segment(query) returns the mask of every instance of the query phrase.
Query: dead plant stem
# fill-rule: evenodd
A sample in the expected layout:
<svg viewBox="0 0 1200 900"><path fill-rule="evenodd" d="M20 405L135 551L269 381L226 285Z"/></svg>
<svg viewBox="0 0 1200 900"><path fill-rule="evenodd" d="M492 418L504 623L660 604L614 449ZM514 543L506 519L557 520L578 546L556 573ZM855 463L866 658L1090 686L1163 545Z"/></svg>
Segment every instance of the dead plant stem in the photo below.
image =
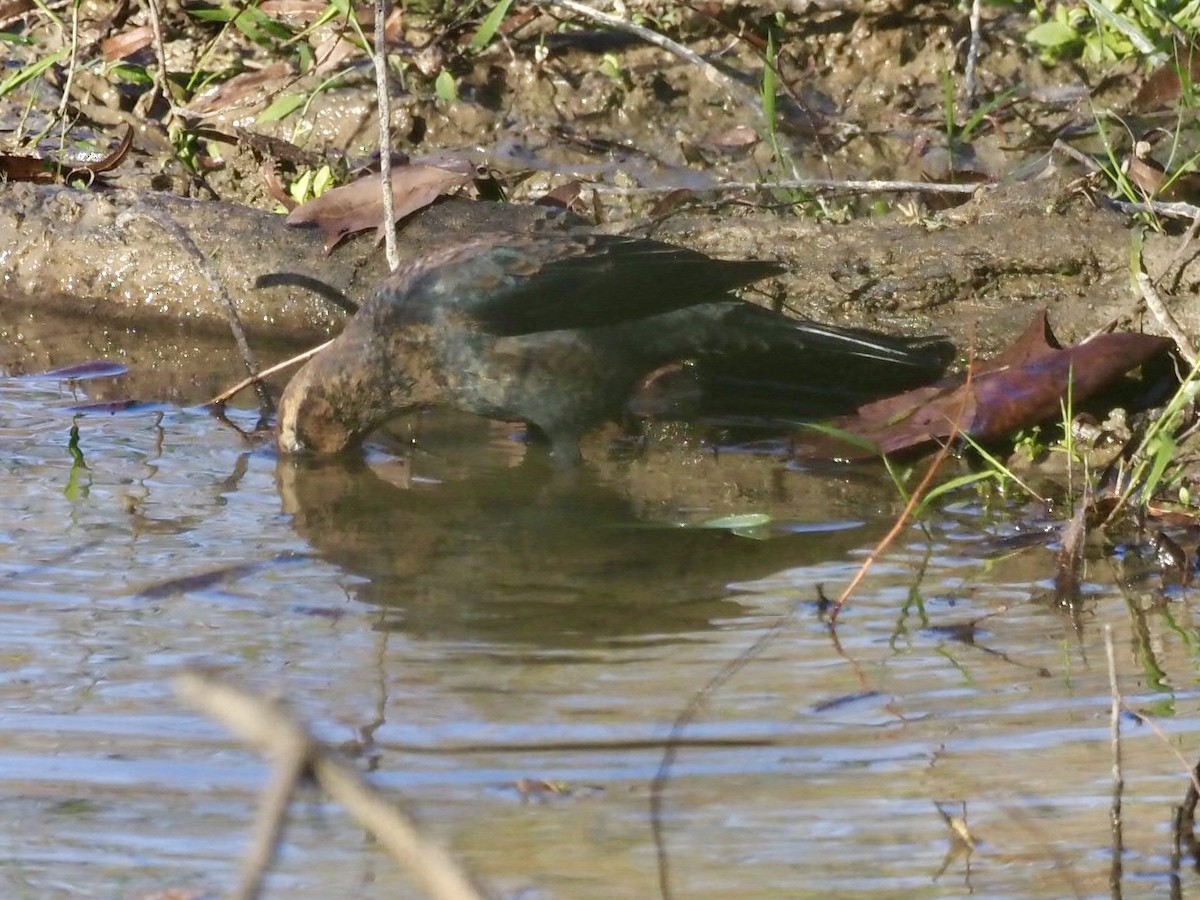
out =
<svg viewBox="0 0 1200 900"><path fill-rule="evenodd" d="M391 174L391 127L390 92L387 65L386 21L388 10L388 0L375 0L374 7L375 18L374 27L375 34L373 60L375 69L378 111L378 148L380 159L380 180L383 204L385 251L390 272L395 272L400 262L397 242Z"/></svg>
<svg viewBox="0 0 1200 900"><path fill-rule="evenodd" d="M1133 275L1145 304L1168 335L1174 340L1179 351L1192 366L1196 366L1197 358L1196 351L1189 338L1173 315L1168 309L1154 287L1153 282L1143 269L1139 268Z"/></svg>
<svg viewBox="0 0 1200 900"><path fill-rule="evenodd" d="M754 92L693 51L653 30L620 17L603 12L576 0L534 0L538 5L566 9L577 15L616 30L631 34L653 45L661 48L700 68L709 80L724 87L727 93L738 102L761 117L763 112L759 96Z"/></svg>
<svg viewBox="0 0 1200 900"><path fill-rule="evenodd" d="M887 533L872 550L841 594L832 606L829 619L831 628L836 625L836 621L843 606L864 579L877 560L883 555L905 527L928 487L946 459L959 433L962 421L971 398L972 368L974 357L973 352L968 360L966 379L964 383L963 401L951 424L950 432L931 461L925 474L915 490L911 493L905 506Z"/></svg>
<svg viewBox="0 0 1200 900"><path fill-rule="evenodd" d="M876 193L905 192L947 194L972 194L990 189L989 185L941 183L899 180L854 180L819 178L799 178L773 181L739 182L725 182L689 189L695 194L743 191L762 191L796 189L837 193ZM662 188L642 187L620 187L611 185L597 184L592 188L599 193L615 196L630 196L665 193Z"/></svg>
<svg viewBox="0 0 1200 900"><path fill-rule="evenodd" d="M970 28L970 34L967 57L965 66L964 93L965 111L969 114L974 102L974 98L977 87L976 82L976 75L979 51L981 40L981 0L972 0L972 4L969 18Z"/></svg>
<svg viewBox="0 0 1200 900"><path fill-rule="evenodd" d="M257 383L270 376L298 364L306 361L330 345L333 341L330 340L274 365L262 370L257 374L248 377L210 399L204 406L215 406L223 404L246 388Z"/></svg>

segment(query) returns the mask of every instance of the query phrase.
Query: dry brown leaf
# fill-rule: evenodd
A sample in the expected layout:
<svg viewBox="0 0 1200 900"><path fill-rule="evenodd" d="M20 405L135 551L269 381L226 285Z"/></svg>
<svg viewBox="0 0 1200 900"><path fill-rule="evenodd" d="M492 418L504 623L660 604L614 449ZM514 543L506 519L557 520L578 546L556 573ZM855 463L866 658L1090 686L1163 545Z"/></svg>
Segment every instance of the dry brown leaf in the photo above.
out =
<svg viewBox="0 0 1200 900"><path fill-rule="evenodd" d="M571 180L552 189L533 202L537 205L568 209L578 200L582 192L582 184L577 180Z"/></svg>
<svg viewBox="0 0 1200 900"><path fill-rule="evenodd" d="M258 93L292 77L293 70L290 64L280 61L253 72L248 72L235 76L212 89L202 93L190 102L187 107L189 111L200 114L215 112L254 96Z"/></svg>
<svg viewBox="0 0 1200 900"><path fill-rule="evenodd" d="M313 44L313 53L315 61L313 74L320 76L334 72L341 67L344 62L352 56L361 52L358 46L337 33L332 33Z"/></svg>
<svg viewBox="0 0 1200 900"><path fill-rule="evenodd" d="M147 25L132 28L110 37L103 39L100 46L105 61L110 62L125 58L150 45L153 38L152 26Z"/></svg>
<svg viewBox="0 0 1200 900"><path fill-rule="evenodd" d="M1170 107L1182 97L1185 78L1188 85L1195 85L1200 78L1200 46L1190 43L1182 43L1177 40L1172 60L1153 71L1143 84L1133 102L1133 109L1142 112Z"/></svg>
<svg viewBox="0 0 1200 900"><path fill-rule="evenodd" d="M1168 201L1195 203L1200 196L1200 177L1195 173L1182 173L1170 178L1154 159L1131 156L1127 164L1127 174L1131 182L1151 197Z"/></svg>
<svg viewBox="0 0 1200 900"><path fill-rule="evenodd" d="M1006 439L1020 429L1061 416L1061 403L1069 394L1077 405L1102 394L1131 370L1168 351L1174 342L1167 338L1128 332L1101 334L1080 345L1062 348L1050 332L1045 312L1041 312L1012 346L995 358L977 363L969 380L959 376L862 406L856 414L833 421L837 428L870 441L886 453L904 452L958 432L982 442Z"/></svg>
<svg viewBox="0 0 1200 900"><path fill-rule="evenodd" d="M314 225L320 229L325 239L325 249L328 254L344 236L371 228L377 228L382 241L383 204L378 176L371 174L342 187L332 189L321 196L299 206L288 215L286 221L290 225ZM438 196L468 184L472 176L461 169L453 170L431 165L414 164L393 169L391 176L395 222L432 203Z"/></svg>
<svg viewBox="0 0 1200 900"><path fill-rule="evenodd" d="M657 201L651 211L650 218L655 219L669 214L682 205L693 199L695 195L690 189L678 188L668 193Z"/></svg>

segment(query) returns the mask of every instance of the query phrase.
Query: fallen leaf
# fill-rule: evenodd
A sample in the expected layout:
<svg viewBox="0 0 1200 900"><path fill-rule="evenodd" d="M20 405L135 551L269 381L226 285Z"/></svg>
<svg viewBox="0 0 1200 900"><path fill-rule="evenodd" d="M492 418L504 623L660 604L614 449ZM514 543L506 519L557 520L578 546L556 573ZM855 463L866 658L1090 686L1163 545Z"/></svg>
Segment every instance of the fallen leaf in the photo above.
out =
<svg viewBox="0 0 1200 900"><path fill-rule="evenodd" d="M746 125L738 125L731 128L719 131L710 132L701 139L702 143L717 150L726 152L748 148L759 142L760 136L756 129Z"/></svg>
<svg viewBox="0 0 1200 900"><path fill-rule="evenodd" d="M690 189L679 188L671 191L656 202L650 213L650 218L655 219L667 215L682 205L693 199L695 195Z"/></svg>
<svg viewBox="0 0 1200 900"><path fill-rule="evenodd" d="M153 39L152 26L144 25L129 29L116 35L101 40L101 51L105 61L110 62L125 58L150 45Z"/></svg>
<svg viewBox="0 0 1200 900"><path fill-rule="evenodd" d="M1133 102L1133 110L1141 112L1162 109L1170 106L1182 97L1183 89L1182 73L1187 73L1186 78L1187 83L1194 86L1200 78L1200 47L1191 43L1184 43L1176 41L1173 59L1154 70L1147 78L1138 92Z"/></svg>
<svg viewBox="0 0 1200 900"><path fill-rule="evenodd" d="M383 203L378 175L367 175L347 185L329 190L319 197L298 206L284 220L291 226L314 225L320 229L325 239L325 249L328 254L345 236L376 227L382 240ZM442 194L465 185L471 180L471 175L437 166L415 164L392 169L391 176L395 222L434 202Z"/></svg>
<svg viewBox="0 0 1200 900"><path fill-rule="evenodd" d="M1172 348L1172 339L1136 333L1101 334L1080 345L1062 349L1051 333L1044 310L1010 347L993 359L975 365L969 383L964 374L863 406L853 415L833 421L832 427L876 446L884 453L907 451L950 435L957 419L958 431L982 442L1004 439L1020 429L1059 417L1068 391L1076 407L1102 392L1130 371Z"/></svg>
<svg viewBox="0 0 1200 900"><path fill-rule="evenodd" d="M1170 177L1154 159L1132 156L1127 160L1126 170L1130 181L1150 197L1170 201L1194 203L1200 198L1200 176L1195 173L1177 173Z"/></svg>
<svg viewBox="0 0 1200 900"><path fill-rule="evenodd" d="M233 77L213 88L203 92L191 101L186 108L191 112L201 114L207 114L221 110L252 97L256 97L259 93L293 76L293 70L290 64L280 61L256 71L248 72Z"/></svg>
<svg viewBox="0 0 1200 900"><path fill-rule="evenodd" d="M549 191L536 200L534 204L552 207L568 209L578 200L582 192L582 184L577 180L571 180Z"/></svg>

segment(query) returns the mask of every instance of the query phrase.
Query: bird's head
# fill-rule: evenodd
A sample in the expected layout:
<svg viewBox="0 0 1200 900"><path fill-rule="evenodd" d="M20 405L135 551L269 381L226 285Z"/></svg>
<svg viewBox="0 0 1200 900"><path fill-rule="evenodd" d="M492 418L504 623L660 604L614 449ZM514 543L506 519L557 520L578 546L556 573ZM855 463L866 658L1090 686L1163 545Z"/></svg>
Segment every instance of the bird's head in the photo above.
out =
<svg viewBox="0 0 1200 900"><path fill-rule="evenodd" d="M330 455L357 448L372 431L397 415L435 400L436 388L422 373L427 369L418 344L405 340L405 335L382 336L369 322L356 317L339 337L302 367L287 385L280 400L277 419L277 441L281 452Z"/></svg>

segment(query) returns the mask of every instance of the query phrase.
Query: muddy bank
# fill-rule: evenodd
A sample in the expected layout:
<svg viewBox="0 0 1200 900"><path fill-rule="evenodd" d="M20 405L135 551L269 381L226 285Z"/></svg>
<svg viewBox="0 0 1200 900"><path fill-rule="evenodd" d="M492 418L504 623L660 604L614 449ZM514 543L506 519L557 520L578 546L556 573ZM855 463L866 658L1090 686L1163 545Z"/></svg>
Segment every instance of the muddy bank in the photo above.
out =
<svg viewBox="0 0 1200 900"><path fill-rule="evenodd" d="M95 358L120 359L131 367L131 377L116 392L133 389L141 398L191 402L202 400L246 373L232 339L221 298L213 288L195 251L171 231L172 221L185 231L236 305L256 353L268 364L321 341L340 329L343 314L307 292L278 288L254 290L253 279L266 272L295 271L319 278L360 301L386 271L386 262L370 236L350 241L327 257L317 231L286 226L281 216L238 205L188 199L169 194L116 191L83 191L12 183L0 189L0 366L13 375L34 372ZM491 229L534 229L573 219L548 208L449 201L423 212L405 225L402 256L415 256L451 235Z"/></svg>
<svg viewBox="0 0 1200 900"><path fill-rule="evenodd" d="M3 280L0 320L7 346L2 362L12 371L28 371L116 353L136 367L173 372L172 398L221 359L238 369L222 307L192 250L163 224L165 216L185 229L236 302L254 344L268 359L325 338L338 329L343 315L305 292L287 289L253 290L253 279L264 272L295 271L319 277L353 298L363 298L385 271L381 253L369 234L351 239L327 256L315 231L285 226L282 217L245 207L150 193L96 192L10 184L0 190L0 270ZM1044 181L997 188L944 215L938 229L890 216L837 225L759 212L734 218L688 213L639 230L724 257L779 259L788 273L763 285L760 302L774 302L817 320L913 333L947 332L965 347L974 339L983 352L997 348L1018 333L1037 309L1049 307L1055 326L1066 339L1079 338L1114 320L1141 327L1128 278L1129 235L1125 218L1065 192L1057 183ZM580 221L542 207L449 200L414 215L403 227L402 254L416 256L438 243L477 231L567 227ZM1173 279L1176 311L1185 330L1200 330L1197 265L1187 264ZM1177 245L1174 239L1150 237L1146 257L1152 275L1161 272Z"/></svg>

